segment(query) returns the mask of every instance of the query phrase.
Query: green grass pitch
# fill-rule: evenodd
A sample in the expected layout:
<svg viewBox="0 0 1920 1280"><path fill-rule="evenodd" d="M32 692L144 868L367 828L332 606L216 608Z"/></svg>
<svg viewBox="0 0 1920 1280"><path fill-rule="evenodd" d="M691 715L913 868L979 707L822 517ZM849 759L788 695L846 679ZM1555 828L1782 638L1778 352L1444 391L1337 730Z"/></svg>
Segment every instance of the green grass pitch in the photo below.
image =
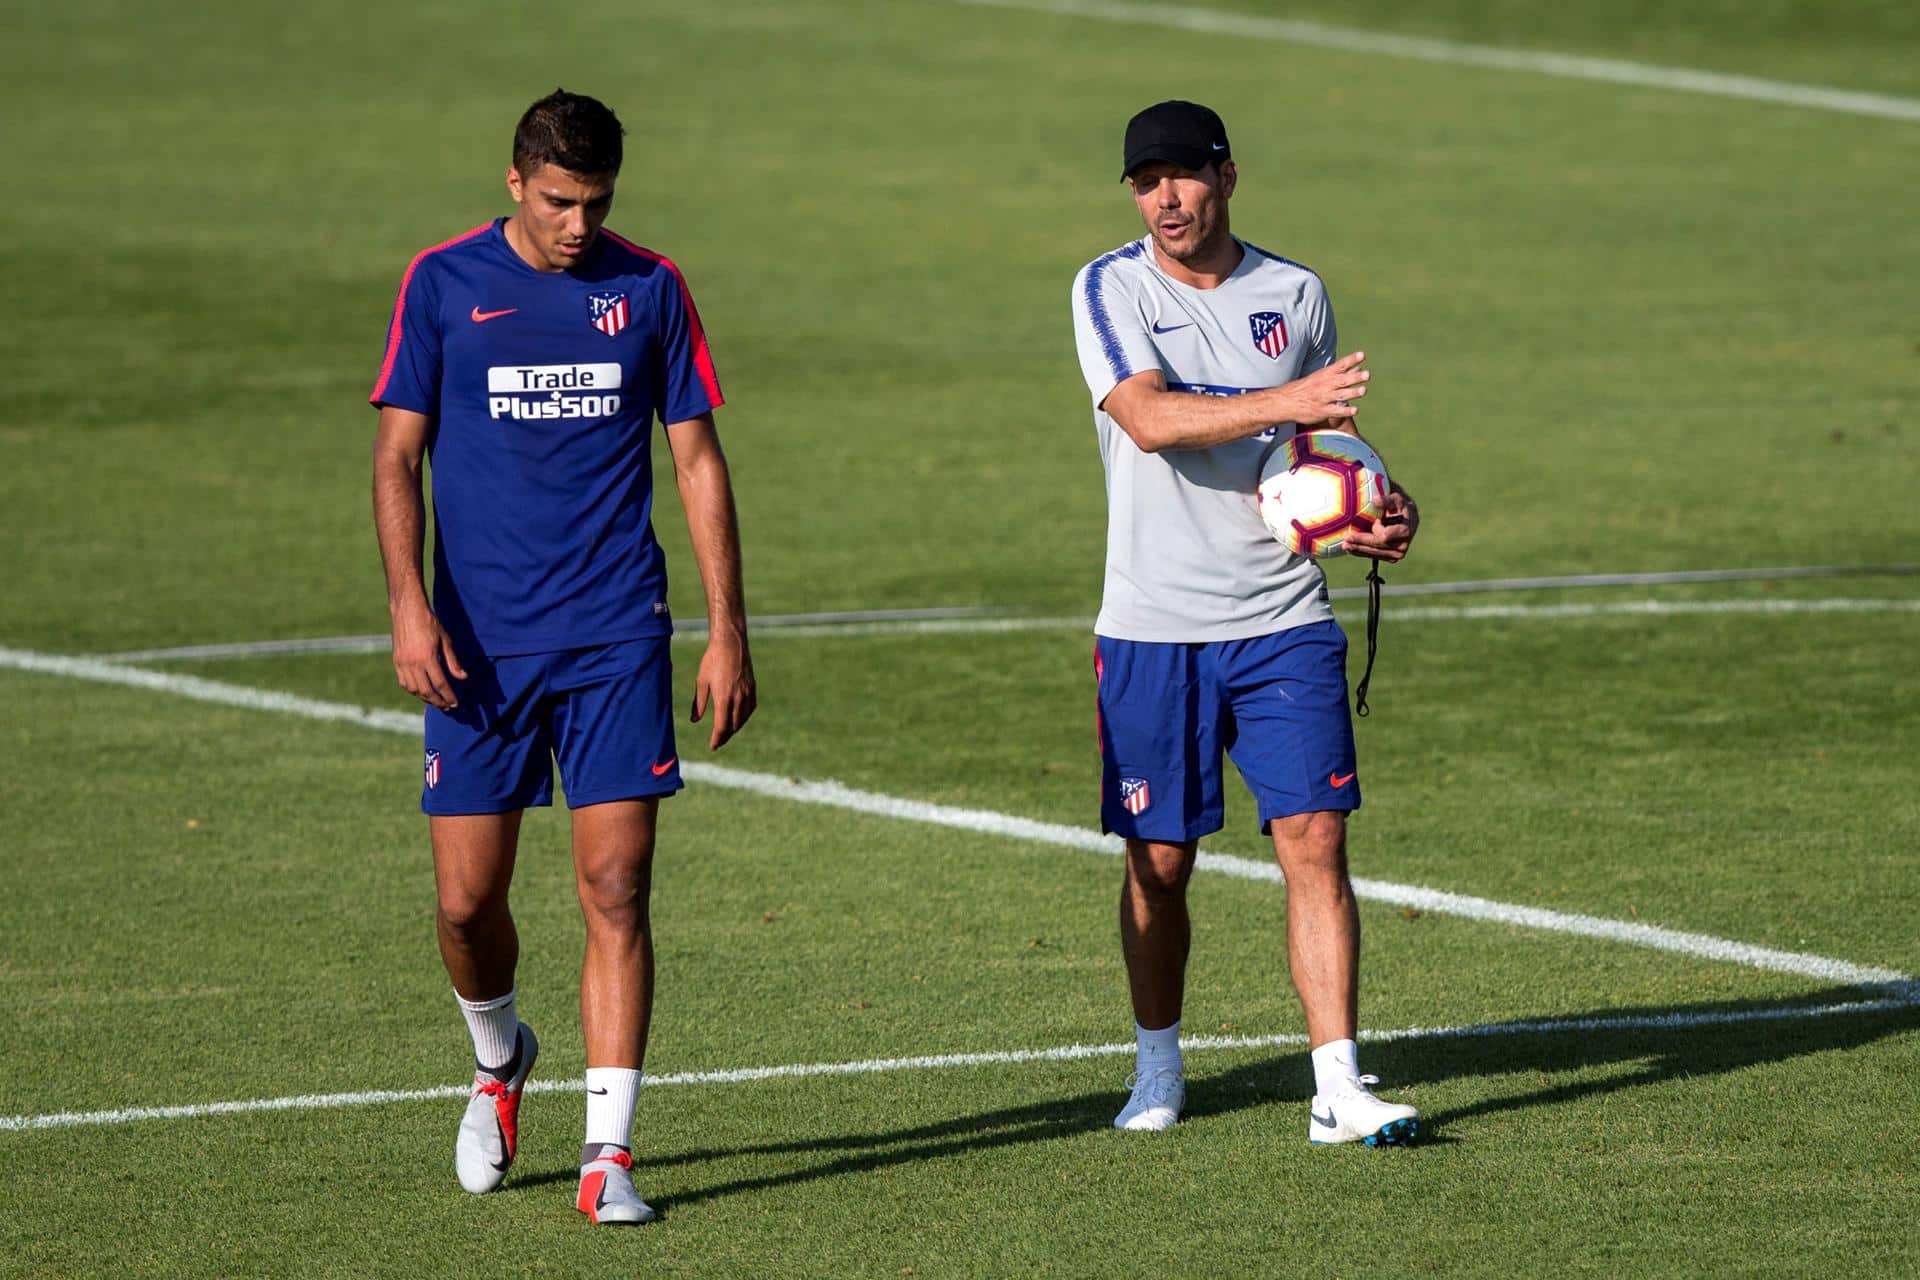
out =
<svg viewBox="0 0 1920 1280"><path fill-rule="evenodd" d="M1419 547L1391 582L1352 853L1357 875L1920 974L1916 578L1895 575L1413 599L1396 586L1526 575L1920 561L1918 123L957 3L774 2L181 8L80 1L0 13L0 87L16 181L0 209L9 316L0 353L0 650L66 655L381 631L386 619L366 500L372 381L398 276L412 253L497 212L514 116L555 83L607 98L631 130L612 228L675 257L699 298L719 365L756 614L965 605L1030 619L1091 617L1097 603L1104 497L1066 306L1074 269L1139 232L1114 171L1125 116L1160 96L1199 97L1226 116L1243 172L1234 229L1325 276L1345 339L1377 370L1363 423L1427 516ZM1128 1059L1034 1055L1128 1038L1111 857L696 784L665 808L656 889L661 1001L637 1129L637 1182L665 1220L640 1232L592 1232L569 1207L583 1103L570 1089L528 1099L521 1161L501 1195L463 1196L450 1171L458 1102L430 1100L42 1128L20 1117L457 1084L468 1052L434 949L417 746L405 735L0 666L0 1276L1905 1275L1920 1254L1911 1112L1920 1074L1920 1008L1841 981L1368 901L1363 1026L1483 1031L1377 1042L1362 1061L1426 1114L1431 1140L1407 1152L1309 1148L1305 1053L1290 1043L1195 1050L1187 1120L1157 1141L1111 1133ZM716 764L1084 828L1096 821L1089 633L1061 626L936 634L756 635L761 714ZM1920 33L1909 5L1446 3L1287 7L1221 0L1219 8L1920 97ZM1284 970L1278 885L1202 873L1186 1025L1191 1035L1258 1040L1303 1030ZM558 812L529 819L517 888L523 999L552 1082L584 1066L574 998L581 934ZM357 706L409 711L380 655L153 662L152 670ZM686 1073L996 1052L1013 1062L687 1084ZM662 450L659 524L684 618L700 599ZM1243 795L1210 851L1262 857ZM1484 1031L1494 1023L1624 1018L1614 1029Z"/></svg>

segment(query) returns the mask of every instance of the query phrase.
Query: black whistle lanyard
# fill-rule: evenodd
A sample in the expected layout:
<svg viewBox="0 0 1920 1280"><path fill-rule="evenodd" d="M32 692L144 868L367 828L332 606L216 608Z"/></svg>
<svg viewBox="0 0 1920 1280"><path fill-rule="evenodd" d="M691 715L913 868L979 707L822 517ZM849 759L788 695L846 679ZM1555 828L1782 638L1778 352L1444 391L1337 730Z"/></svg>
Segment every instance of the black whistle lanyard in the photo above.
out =
<svg viewBox="0 0 1920 1280"><path fill-rule="evenodd" d="M1378 560L1372 560L1366 581L1368 585L1368 613L1366 630L1367 658L1364 672L1355 689L1355 714L1363 718L1370 714L1367 696L1377 654L1377 642L1381 604L1381 590L1385 583L1379 573Z"/></svg>

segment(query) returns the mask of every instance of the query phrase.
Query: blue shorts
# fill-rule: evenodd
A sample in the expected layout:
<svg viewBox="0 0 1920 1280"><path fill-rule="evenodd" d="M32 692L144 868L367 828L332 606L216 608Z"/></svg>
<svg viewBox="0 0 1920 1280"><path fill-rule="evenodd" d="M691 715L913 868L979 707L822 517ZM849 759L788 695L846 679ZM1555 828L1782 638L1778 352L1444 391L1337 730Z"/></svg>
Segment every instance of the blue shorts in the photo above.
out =
<svg viewBox="0 0 1920 1280"><path fill-rule="evenodd" d="M594 647L464 662L469 678L452 684L459 703L452 712L426 708L423 811L431 815L493 814L552 804L554 760L557 756L569 807L668 794L682 789L673 731L670 638L664 635Z"/></svg>
<svg viewBox="0 0 1920 1280"><path fill-rule="evenodd" d="M1103 768L1101 812L1103 830L1128 838L1179 844L1218 831L1224 824L1222 751L1231 758L1255 797L1262 831L1275 818L1317 811L1349 811L1361 805L1353 731L1347 703L1346 637L1336 622L1325 621L1245 640L1185 643L1155 643L1097 637L1095 659Z"/></svg>

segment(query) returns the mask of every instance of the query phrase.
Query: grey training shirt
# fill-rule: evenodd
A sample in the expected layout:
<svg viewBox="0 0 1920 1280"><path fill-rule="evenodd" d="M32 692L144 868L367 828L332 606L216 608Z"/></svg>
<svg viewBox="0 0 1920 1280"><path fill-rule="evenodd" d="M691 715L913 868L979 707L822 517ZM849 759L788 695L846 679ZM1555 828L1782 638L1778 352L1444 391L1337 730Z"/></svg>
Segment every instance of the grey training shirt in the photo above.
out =
<svg viewBox="0 0 1920 1280"><path fill-rule="evenodd" d="M1336 326L1323 284L1311 270L1242 241L1243 261L1219 287L1203 291L1174 280L1156 266L1150 241L1145 237L1094 260L1074 278L1072 301L1078 355L1095 407L1094 418L1105 471L1109 513L1104 591L1096 632L1112 638L1161 642L1215 641L1255 637L1330 618L1324 573L1312 559L1293 555L1270 534L1258 514L1255 493L1261 462L1276 434L1291 436L1292 423L1211 448L1144 453L1099 405L1123 379L1158 368L1172 390L1228 396L1278 386L1328 365L1335 359Z"/></svg>

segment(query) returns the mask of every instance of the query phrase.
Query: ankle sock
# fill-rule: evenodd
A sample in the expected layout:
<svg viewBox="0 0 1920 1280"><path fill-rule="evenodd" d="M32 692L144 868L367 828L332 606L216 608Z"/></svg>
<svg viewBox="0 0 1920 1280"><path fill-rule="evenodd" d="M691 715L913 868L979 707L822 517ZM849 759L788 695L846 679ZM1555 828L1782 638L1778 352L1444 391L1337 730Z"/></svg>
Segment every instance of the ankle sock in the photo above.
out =
<svg viewBox="0 0 1920 1280"><path fill-rule="evenodd" d="M1325 1042L1311 1051L1317 1094L1328 1095L1358 1084L1357 1045L1352 1038Z"/></svg>
<svg viewBox="0 0 1920 1280"><path fill-rule="evenodd" d="M505 995L482 1001L470 1001L455 993L472 1038L476 1061L480 1068L503 1078L509 1078L517 1066L518 1050L518 1022L515 991L511 990Z"/></svg>
<svg viewBox="0 0 1920 1280"><path fill-rule="evenodd" d="M1183 1060L1179 1042L1180 1021L1176 1019L1170 1026L1154 1031L1136 1023L1136 1069L1142 1073L1164 1068L1182 1071Z"/></svg>
<svg viewBox="0 0 1920 1280"><path fill-rule="evenodd" d="M585 1142L587 1148L609 1145L630 1149L632 1124L643 1073L638 1069L607 1067L590 1067L586 1069L587 1108Z"/></svg>

